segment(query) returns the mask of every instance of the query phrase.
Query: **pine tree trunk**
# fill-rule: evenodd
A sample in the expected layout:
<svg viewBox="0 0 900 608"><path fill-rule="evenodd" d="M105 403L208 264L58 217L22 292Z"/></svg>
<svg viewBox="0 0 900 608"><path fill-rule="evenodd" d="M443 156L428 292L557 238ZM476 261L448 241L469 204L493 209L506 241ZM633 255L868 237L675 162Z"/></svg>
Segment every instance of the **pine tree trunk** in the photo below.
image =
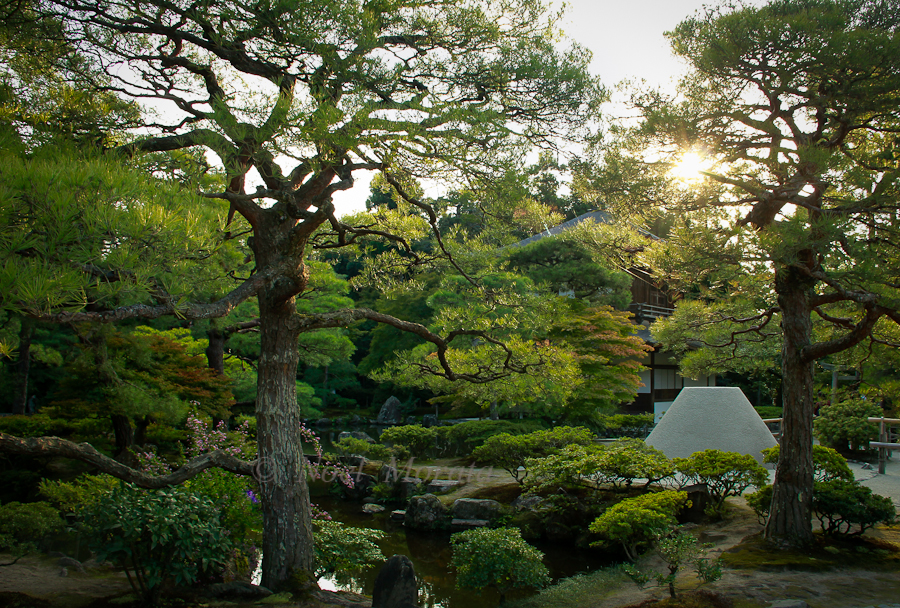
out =
<svg viewBox="0 0 900 608"><path fill-rule="evenodd" d="M21 415L25 413L27 404L28 394L28 384L30 369L30 348L33 336L33 321L22 316L19 337L18 357L15 366L14 391L13 398L12 413Z"/></svg>
<svg viewBox="0 0 900 608"><path fill-rule="evenodd" d="M262 585L272 589L281 589L307 580L314 567L314 556L309 495L302 452L300 428L301 419L296 397L296 379L299 360L298 343L299 330L295 321L296 309L294 296L285 298L283 294L302 289L306 279L300 267L294 280L296 288L287 288L278 282L259 295L261 337L256 408L259 469L258 473L264 519Z"/></svg>
<svg viewBox="0 0 900 608"><path fill-rule="evenodd" d="M207 333L208 341L208 345L205 351L208 367L216 371L218 375L224 375L224 352L226 339L225 335L216 325L213 320Z"/></svg>
<svg viewBox="0 0 900 608"><path fill-rule="evenodd" d="M115 440L115 455L117 460L125 463L130 462L130 456L128 451L134 444L134 428L132 425L130 417L120 414L112 414L110 417L114 432Z"/></svg>
<svg viewBox="0 0 900 608"><path fill-rule="evenodd" d="M782 314L783 344L782 350L783 406L782 436L769 518L766 525L765 535L767 539L786 546L801 547L812 542L811 510L813 486L812 437L813 402L813 362L803 360L803 349L810 344L812 330L810 301L811 289L794 271L782 268L776 272L776 290Z"/></svg>

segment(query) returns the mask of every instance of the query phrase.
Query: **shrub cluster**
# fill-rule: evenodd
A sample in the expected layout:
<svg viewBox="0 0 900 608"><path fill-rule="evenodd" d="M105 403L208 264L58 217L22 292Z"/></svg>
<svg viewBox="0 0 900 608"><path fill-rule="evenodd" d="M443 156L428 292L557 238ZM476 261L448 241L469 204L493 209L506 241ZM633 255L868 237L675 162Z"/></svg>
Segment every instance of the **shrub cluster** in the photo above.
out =
<svg viewBox="0 0 900 608"><path fill-rule="evenodd" d="M520 435L512 435L504 433L488 438L483 445L473 451L472 456L477 464L498 467L510 473L518 483L523 484L528 474L527 464L529 460L558 453L565 447L573 445L585 446L591 444L594 435L585 427L555 427L554 428Z"/></svg>

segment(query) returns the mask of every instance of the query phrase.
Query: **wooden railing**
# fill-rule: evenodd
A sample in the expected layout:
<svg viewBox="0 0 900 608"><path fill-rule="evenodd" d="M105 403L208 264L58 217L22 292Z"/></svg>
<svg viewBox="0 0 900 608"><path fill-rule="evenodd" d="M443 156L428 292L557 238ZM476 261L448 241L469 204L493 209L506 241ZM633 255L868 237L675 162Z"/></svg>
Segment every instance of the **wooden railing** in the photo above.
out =
<svg viewBox="0 0 900 608"><path fill-rule="evenodd" d="M879 441L870 441L867 445L871 448L879 448L879 466L878 473L885 474L886 462L889 456L888 452L892 452L895 450L900 450L900 443L890 442L892 432L890 428L891 425L900 425L900 419L877 417L869 417L867 421L879 423ZM771 418L762 420L767 426L771 423L782 423L783 418ZM772 433L780 441L781 430Z"/></svg>

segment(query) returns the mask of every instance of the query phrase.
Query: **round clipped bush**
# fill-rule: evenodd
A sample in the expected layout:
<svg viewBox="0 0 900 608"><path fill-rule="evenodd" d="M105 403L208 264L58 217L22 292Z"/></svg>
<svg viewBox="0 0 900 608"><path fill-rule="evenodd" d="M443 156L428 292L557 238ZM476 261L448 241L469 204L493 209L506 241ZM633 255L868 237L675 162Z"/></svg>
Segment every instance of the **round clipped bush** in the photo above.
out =
<svg viewBox="0 0 900 608"><path fill-rule="evenodd" d="M847 463L847 459L834 449L820 445L813 445L812 452L815 481L828 481L838 479L849 481L854 481L854 476ZM779 445L762 451L765 463L774 464L778 461L780 450Z"/></svg>
<svg viewBox="0 0 900 608"><path fill-rule="evenodd" d="M452 564L457 572L457 586L478 589L493 587L499 591L502 603L510 590L518 588L546 586L550 580L547 567L542 563L543 554L526 542L517 528L500 528L496 529L478 528L452 535L451 539L452 551Z"/></svg>
<svg viewBox="0 0 900 608"><path fill-rule="evenodd" d="M12 562L0 564L0 566L11 565L24 555L37 550L39 544L49 535L62 529L64 524L57 510L44 502L28 503L10 502L0 506L0 552L9 553L15 558Z"/></svg>
<svg viewBox="0 0 900 608"><path fill-rule="evenodd" d="M846 398L833 404L822 407L814 422L814 433L821 443L838 450L859 450L867 447L869 441L877 437L878 427L874 422L868 422L868 417L878 417L883 415L882 411L876 404L857 398Z"/></svg>
<svg viewBox="0 0 900 608"><path fill-rule="evenodd" d="M738 496L751 485L760 488L768 483L768 471L751 456L713 449L693 453L689 458L674 458L675 469L691 483L701 483L705 484L712 500L711 507L714 511L721 511L725 499L730 496Z"/></svg>
<svg viewBox="0 0 900 608"><path fill-rule="evenodd" d="M871 489L858 483L837 479L829 481L816 483L813 495L813 511L821 523L823 532L830 535L859 535L879 523L892 523L896 517L896 510L890 499L873 493ZM856 532L851 532L855 526L860 526Z"/></svg>
<svg viewBox="0 0 900 608"><path fill-rule="evenodd" d="M334 520L320 520L315 522L314 546L316 557L316 578L332 573L358 569L370 564L380 563L385 559L376 542L386 535L378 530L347 526Z"/></svg>
<svg viewBox="0 0 900 608"><path fill-rule="evenodd" d="M611 507L594 521L589 528L590 532L598 535L607 541L620 543L631 561L635 561L642 547L652 544L656 538L669 532L677 524L676 517L678 512L689 504L686 492L663 491L650 493L623 500ZM602 545L603 541L591 543L595 546Z"/></svg>
<svg viewBox="0 0 900 608"><path fill-rule="evenodd" d="M563 448L570 445L589 445L594 437L588 428L566 426L519 435L504 433L490 437L480 446L473 451L472 456L477 463L501 468L507 471L519 484L523 483L528 474L527 460L557 453Z"/></svg>
<svg viewBox="0 0 900 608"><path fill-rule="evenodd" d="M380 441L389 445L402 445L407 447L413 456L420 457L425 455L435 445L435 431L431 428L427 428L417 425L405 425L403 426L391 427L384 430L379 437Z"/></svg>

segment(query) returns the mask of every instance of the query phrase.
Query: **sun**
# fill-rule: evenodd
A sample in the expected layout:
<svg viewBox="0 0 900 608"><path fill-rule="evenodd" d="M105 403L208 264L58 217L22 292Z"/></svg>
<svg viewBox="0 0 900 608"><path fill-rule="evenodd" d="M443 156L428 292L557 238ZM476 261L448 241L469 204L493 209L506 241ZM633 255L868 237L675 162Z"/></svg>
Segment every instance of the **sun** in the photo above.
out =
<svg viewBox="0 0 900 608"><path fill-rule="evenodd" d="M707 158L701 154L693 151L689 151L684 153L671 171L674 177L687 182L696 182L705 179L701 172L709 169L709 162Z"/></svg>

